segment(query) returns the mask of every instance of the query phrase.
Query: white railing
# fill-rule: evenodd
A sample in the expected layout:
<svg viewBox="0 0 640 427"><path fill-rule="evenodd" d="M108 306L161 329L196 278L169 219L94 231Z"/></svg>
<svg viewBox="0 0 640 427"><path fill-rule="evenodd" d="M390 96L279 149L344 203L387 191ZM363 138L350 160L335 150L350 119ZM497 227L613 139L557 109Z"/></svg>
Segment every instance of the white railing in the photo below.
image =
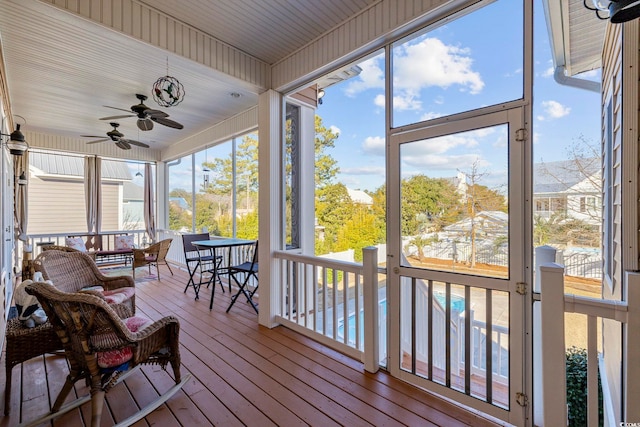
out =
<svg viewBox="0 0 640 427"><path fill-rule="evenodd" d="M31 255L32 259L38 256L41 252L44 245L66 246L65 237L84 234L80 232L68 232L66 233L54 233L32 234L28 236L28 243L31 249ZM120 230L118 231L104 231L96 234L102 235L103 250L111 250L114 246L114 237L118 235L127 234L134 236L134 244L138 247L143 247L147 245L146 238L146 230ZM22 265L23 254L23 250L18 252L18 265Z"/></svg>
<svg viewBox="0 0 640 427"><path fill-rule="evenodd" d="M282 278L281 299L276 315L280 323L328 346L365 362L365 368L369 371L377 371L379 350L379 325L378 321L380 300L378 283L377 248L364 248L364 264L348 262L297 254L290 251L274 251L274 258L278 260Z"/></svg>
<svg viewBox="0 0 640 427"><path fill-rule="evenodd" d="M589 427L598 425L599 420L598 395L598 368L602 358L598 351L598 346L603 338L598 330L598 323L608 319L622 324L627 322L628 308L626 302L595 299L582 296L564 294L564 267L551 262L538 263L537 276L539 281L540 297L539 309L534 306L535 327L540 327L539 340L534 341L539 345L539 356L534 359L534 369L541 369L539 390L534 397L534 420L536 425L553 426L567 425L566 374L565 361L566 357L564 313L579 313L587 316L587 422ZM608 391L605 387L607 382L603 380L603 398L605 409L605 417L611 422L612 411L607 409ZM541 252L541 258L554 259ZM552 252L545 247L544 251ZM606 373L601 370L601 376Z"/></svg>

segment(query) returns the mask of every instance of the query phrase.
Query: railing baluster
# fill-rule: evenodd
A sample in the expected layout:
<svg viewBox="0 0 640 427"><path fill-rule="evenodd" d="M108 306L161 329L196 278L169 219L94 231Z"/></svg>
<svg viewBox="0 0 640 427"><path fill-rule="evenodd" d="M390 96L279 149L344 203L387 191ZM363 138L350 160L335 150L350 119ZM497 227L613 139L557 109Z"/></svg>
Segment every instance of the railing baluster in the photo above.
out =
<svg viewBox="0 0 640 427"><path fill-rule="evenodd" d="M471 393L471 371L472 367L471 354L471 337L472 333L471 324L471 312L470 308L471 290L470 286L465 286L465 317L464 321L465 329L465 335L464 340L465 344L465 348L464 352L465 356L465 363L464 367L465 371L465 394L470 395Z"/></svg>
<svg viewBox="0 0 640 427"><path fill-rule="evenodd" d="M485 368L486 376L486 400L488 403L492 403L492 388L493 384L492 371L492 356L493 334L492 327L493 323L492 308L492 291L486 288L485 292L486 302L486 319L485 360L486 370Z"/></svg>
<svg viewBox="0 0 640 427"><path fill-rule="evenodd" d="M451 285L448 281L445 285L445 384L447 388L451 387Z"/></svg>
<svg viewBox="0 0 640 427"><path fill-rule="evenodd" d="M433 380L433 337L434 331L433 316L434 312L433 307L433 281L429 279L428 284L428 295L427 302L428 306L427 309L428 327L426 328L428 332L427 343L427 360L428 379Z"/></svg>
<svg viewBox="0 0 640 427"><path fill-rule="evenodd" d="M589 427L597 427L599 411L598 404L598 366L597 343L597 317L593 316L588 316L587 321L587 406L587 423Z"/></svg>

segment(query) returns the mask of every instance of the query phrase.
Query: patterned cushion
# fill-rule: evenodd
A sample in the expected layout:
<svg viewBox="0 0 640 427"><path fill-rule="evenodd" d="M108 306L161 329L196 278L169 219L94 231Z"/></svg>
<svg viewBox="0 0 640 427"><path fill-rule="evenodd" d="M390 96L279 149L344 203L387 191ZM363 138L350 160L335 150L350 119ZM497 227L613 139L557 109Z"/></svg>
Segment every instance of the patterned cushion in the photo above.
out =
<svg viewBox="0 0 640 427"><path fill-rule="evenodd" d="M126 347L121 349L102 352L97 353L98 366L103 369L117 367L131 360L133 356L133 351L131 347ZM132 332L138 332L152 323L152 321L146 318L139 316L134 316L123 320L127 327Z"/></svg>
<svg viewBox="0 0 640 427"><path fill-rule="evenodd" d="M116 236L114 246L115 250L117 250L130 249L134 247L134 239L133 241L134 236L132 235L124 235L122 236Z"/></svg>
<svg viewBox="0 0 640 427"><path fill-rule="evenodd" d="M79 251L83 252L87 252L87 250L84 242L82 238L80 237L67 237L66 236L65 241L66 246Z"/></svg>
<svg viewBox="0 0 640 427"><path fill-rule="evenodd" d="M134 296L135 292L135 287L122 287L124 288L119 288L111 291L107 290L102 293L106 302L110 304L119 304L130 299Z"/></svg>

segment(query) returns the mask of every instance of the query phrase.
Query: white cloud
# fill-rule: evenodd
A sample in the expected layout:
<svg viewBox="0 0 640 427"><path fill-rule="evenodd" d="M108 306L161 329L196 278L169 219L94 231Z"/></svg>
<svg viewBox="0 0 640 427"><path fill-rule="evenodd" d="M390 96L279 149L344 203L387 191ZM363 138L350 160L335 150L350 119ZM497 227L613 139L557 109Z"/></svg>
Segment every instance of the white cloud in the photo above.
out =
<svg viewBox="0 0 640 427"><path fill-rule="evenodd" d="M416 110L420 110L422 106L422 101L415 99L414 95L407 93L396 96L394 96L393 103L394 108L399 111ZM374 99L374 105L378 107L384 108L385 104L385 98L384 94L378 94Z"/></svg>
<svg viewBox="0 0 640 427"><path fill-rule="evenodd" d="M567 107L556 101L551 100L549 101L544 101L541 103L547 117L551 119L555 119L563 117L569 114L572 108Z"/></svg>
<svg viewBox="0 0 640 427"><path fill-rule="evenodd" d="M542 73L542 77L548 78L553 76L554 74L554 69L553 67L549 67Z"/></svg>
<svg viewBox="0 0 640 427"><path fill-rule="evenodd" d="M385 176L385 168L380 166L362 166L364 167L343 168L339 169L341 174L350 175L370 175Z"/></svg>
<svg viewBox="0 0 640 427"><path fill-rule="evenodd" d="M421 110L422 103L419 99L415 99L415 95L407 93L403 95L393 96L393 106L396 111L417 110Z"/></svg>
<svg viewBox="0 0 640 427"><path fill-rule="evenodd" d="M484 83L479 73L472 70L473 60L470 55L471 50L451 45L446 45L440 40L436 38L426 38L417 43L406 45L394 58L394 66L396 70L394 80L394 88L414 93L418 93L421 89L432 86L447 88L453 85L460 85L462 89L473 94L479 93L484 88Z"/></svg>
<svg viewBox="0 0 640 427"><path fill-rule="evenodd" d="M365 153L380 156L385 156L385 138L377 136L371 136L366 138L362 145L363 150Z"/></svg>
<svg viewBox="0 0 640 427"><path fill-rule="evenodd" d="M374 105L378 107L384 108L385 106L385 95L383 94L378 94L374 99Z"/></svg>
<svg viewBox="0 0 640 427"><path fill-rule="evenodd" d="M421 117L420 120L423 121L434 119L442 116L442 114L441 113L431 112L426 112L428 113L424 113Z"/></svg>
<svg viewBox="0 0 640 427"><path fill-rule="evenodd" d="M337 135L339 135L341 134L341 130L337 126L333 125L329 127L329 130L333 133Z"/></svg>
<svg viewBox="0 0 640 427"><path fill-rule="evenodd" d="M375 57L358 64L358 65L362 70L357 78L349 80L345 90L345 94L351 97L365 90L373 88L384 89L384 72L379 64L382 63L381 57Z"/></svg>
<svg viewBox="0 0 640 427"><path fill-rule="evenodd" d="M479 158L477 154L445 155L430 154L425 156L407 158L403 157L403 164L406 166L415 168L421 171L428 169L435 170L449 170L453 171L458 170L467 170L475 161L479 168L487 168L491 165L486 159ZM416 173L410 171L415 169L407 169L407 173L411 175Z"/></svg>

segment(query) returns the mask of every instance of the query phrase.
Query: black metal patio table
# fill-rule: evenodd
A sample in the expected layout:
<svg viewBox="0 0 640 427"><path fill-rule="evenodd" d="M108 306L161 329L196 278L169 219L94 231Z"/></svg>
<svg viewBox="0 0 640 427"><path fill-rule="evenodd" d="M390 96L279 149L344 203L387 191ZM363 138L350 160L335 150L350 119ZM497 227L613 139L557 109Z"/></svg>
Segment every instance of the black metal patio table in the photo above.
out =
<svg viewBox="0 0 640 427"><path fill-rule="evenodd" d="M213 238L209 240L194 241L192 244L200 249L205 250L207 249L212 251L212 254L215 259L217 249L221 249L228 248L227 266L222 269L229 273L229 268L231 264L231 251L233 247L255 244L255 240L251 240L235 238L223 238ZM219 277L220 274L217 263L214 262L213 280ZM210 310L212 309L215 288L211 291ZM229 288L231 285L231 277L228 278Z"/></svg>

